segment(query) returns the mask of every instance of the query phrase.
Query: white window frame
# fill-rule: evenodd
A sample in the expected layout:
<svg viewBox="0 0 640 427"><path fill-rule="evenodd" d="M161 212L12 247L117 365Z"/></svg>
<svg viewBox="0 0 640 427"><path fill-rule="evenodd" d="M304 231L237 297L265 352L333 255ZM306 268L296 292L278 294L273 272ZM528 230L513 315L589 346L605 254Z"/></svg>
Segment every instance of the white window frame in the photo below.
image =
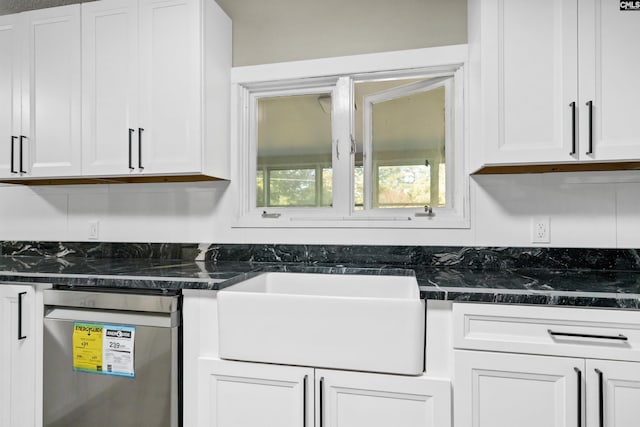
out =
<svg viewBox="0 0 640 427"><path fill-rule="evenodd" d="M449 151L455 148L453 139L455 123L451 120L454 114L451 110L455 103L455 97L453 86L455 77L453 73L443 76L435 76L429 75L427 79L413 84L387 90L381 93L366 96L363 103L364 113L364 139L363 143L365 155L364 168L364 210L354 211L353 215L363 216L378 215L402 216L408 212L408 208L372 208L374 198L373 183L374 169L380 166L385 166L385 163L374 163L372 158L373 146L373 138L372 131L373 127L372 106L378 103L395 99L399 97L423 92L440 87L445 87L445 164L449 164L453 157L447 157ZM450 206L445 208L434 208L439 215L448 214L453 210ZM447 181L446 193L448 197L453 194L453 186Z"/></svg>
<svg viewBox="0 0 640 427"><path fill-rule="evenodd" d="M469 228L469 180L465 155L466 148L464 90L466 86L464 74L467 52L467 45L452 46L305 61L232 68L232 145L235 149L236 168L232 180L237 183L238 211L234 227L243 228ZM384 208L355 211L353 199L353 153L351 153L353 82L378 79L382 76L392 78L420 78L452 77L448 92L453 94L446 107L447 145L445 150L447 208L433 208L434 216L424 216L424 208ZM257 99L263 97L321 93L332 93L332 126L333 206L310 208L269 208L255 207L256 195L257 137L256 114Z"/></svg>
<svg viewBox="0 0 640 427"><path fill-rule="evenodd" d="M328 79L310 79L306 81L263 85L244 86L247 99L247 103L245 107L247 115L245 123L257 124L258 100L262 98L268 98L276 96L287 96L321 94L331 93L333 103L336 98L336 87L337 79L332 78ZM333 208L313 207L296 208L286 207L262 208L253 206L257 199L255 181L256 183L257 157L257 126L253 125L248 128L248 141L243 142L249 146L245 160L249 160L244 173L249 183L255 183L242 190L248 191L248 197L243 197L246 203L245 211L250 212L254 217L259 214L261 218L264 211L281 210L286 211L288 215L304 213L311 209L316 211L316 215L324 216L329 215ZM335 148L332 142L332 161L335 154ZM335 134L335 128L332 117L332 134Z"/></svg>

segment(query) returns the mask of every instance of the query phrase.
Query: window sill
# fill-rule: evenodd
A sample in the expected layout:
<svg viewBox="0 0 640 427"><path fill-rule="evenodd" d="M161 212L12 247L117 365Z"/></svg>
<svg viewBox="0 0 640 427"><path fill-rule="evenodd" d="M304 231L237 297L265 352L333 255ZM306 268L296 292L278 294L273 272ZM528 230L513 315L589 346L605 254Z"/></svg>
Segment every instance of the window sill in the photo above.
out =
<svg viewBox="0 0 640 427"><path fill-rule="evenodd" d="M284 214L277 218L265 218L254 216L248 216L240 218L231 226L235 228L311 228L332 228L343 229L347 228L368 229L461 229L470 228L470 219L450 215L446 216L423 217L405 216L382 217L366 216L341 217L329 216L324 217L320 216L316 217Z"/></svg>

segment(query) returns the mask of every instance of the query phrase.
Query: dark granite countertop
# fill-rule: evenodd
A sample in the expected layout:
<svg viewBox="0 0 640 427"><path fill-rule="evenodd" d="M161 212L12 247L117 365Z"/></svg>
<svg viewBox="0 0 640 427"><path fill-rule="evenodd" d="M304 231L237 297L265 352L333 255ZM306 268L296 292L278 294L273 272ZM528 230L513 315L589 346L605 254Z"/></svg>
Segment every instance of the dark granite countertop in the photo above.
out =
<svg viewBox="0 0 640 427"><path fill-rule="evenodd" d="M283 271L312 273L390 275L415 275L423 297L428 299L504 303L585 306L632 309L640 309L640 271L557 269L476 269L382 265L377 267L341 264L261 263L246 261L198 261L130 258L91 258L20 256L0 256L0 281L39 282L63 286L82 286L147 289L189 289L218 290L264 271Z"/></svg>
<svg viewBox="0 0 640 427"><path fill-rule="evenodd" d="M244 262L220 262L216 263L200 261L126 258L117 259L95 258L71 258L20 256L0 256L0 281L39 282L65 286L100 287L145 289L194 289L217 290L219 284L255 270L257 266Z"/></svg>

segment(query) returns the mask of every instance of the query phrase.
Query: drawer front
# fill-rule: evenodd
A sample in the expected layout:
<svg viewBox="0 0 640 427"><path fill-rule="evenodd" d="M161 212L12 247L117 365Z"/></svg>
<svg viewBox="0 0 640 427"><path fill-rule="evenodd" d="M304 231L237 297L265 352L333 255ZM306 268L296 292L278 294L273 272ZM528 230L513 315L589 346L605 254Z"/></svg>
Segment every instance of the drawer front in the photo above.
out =
<svg viewBox="0 0 640 427"><path fill-rule="evenodd" d="M454 348L459 349L497 351L515 353L538 354L636 361L640 360L640 311L631 311L579 308L522 306L511 305L455 303L453 307L453 330Z"/></svg>

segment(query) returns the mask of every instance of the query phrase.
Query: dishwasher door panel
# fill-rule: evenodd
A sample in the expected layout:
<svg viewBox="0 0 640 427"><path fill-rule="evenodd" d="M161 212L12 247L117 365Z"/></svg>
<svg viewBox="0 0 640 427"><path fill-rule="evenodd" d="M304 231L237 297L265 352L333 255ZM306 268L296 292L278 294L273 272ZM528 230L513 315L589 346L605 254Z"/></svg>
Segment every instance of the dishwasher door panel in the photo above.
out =
<svg viewBox="0 0 640 427"><path fill-rule="evenodd" d="M135 378L73 371L72 338L74 321L85 321L81 318L72 320L44 319L44 427L178 427L177 364L178 328L129 325L136 327L135 336L134 359Z"/></svg>

